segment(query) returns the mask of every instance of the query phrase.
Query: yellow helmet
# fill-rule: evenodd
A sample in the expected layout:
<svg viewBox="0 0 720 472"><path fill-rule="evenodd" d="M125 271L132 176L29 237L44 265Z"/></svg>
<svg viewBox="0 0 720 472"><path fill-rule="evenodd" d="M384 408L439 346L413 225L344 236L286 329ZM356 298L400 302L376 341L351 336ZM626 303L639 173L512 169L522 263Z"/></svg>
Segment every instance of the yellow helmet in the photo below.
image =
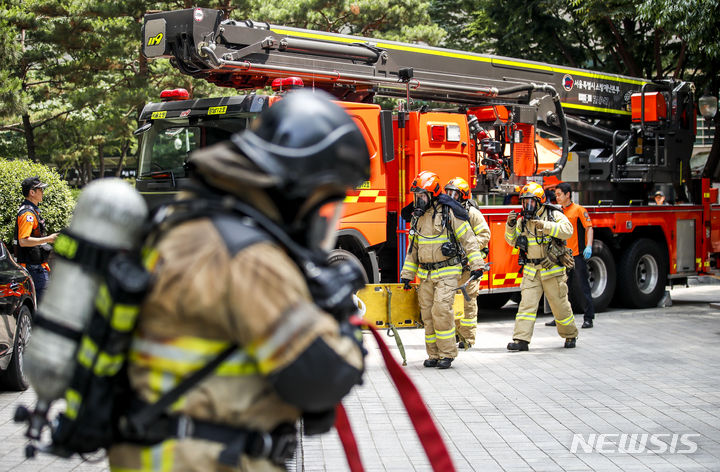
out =
<svg viewBox="0 0 720 472"><path fill-rule="evenodd" d="M542 187L538 183L534 182L529 182L524 186L522 187L519 198L521 199L530 198L536 198L539 202L544 204L546 201L546 196L544 191Z"/></svg>
<svg viewBox="0 0 720 472"><path fill-rule="evenodd" d="M459 192L461 200L466 200L470 198L470 187L466 180L460 177L455 177L448 182L445 186L444 189L446 193L450 190L454 190Z"/></svg>

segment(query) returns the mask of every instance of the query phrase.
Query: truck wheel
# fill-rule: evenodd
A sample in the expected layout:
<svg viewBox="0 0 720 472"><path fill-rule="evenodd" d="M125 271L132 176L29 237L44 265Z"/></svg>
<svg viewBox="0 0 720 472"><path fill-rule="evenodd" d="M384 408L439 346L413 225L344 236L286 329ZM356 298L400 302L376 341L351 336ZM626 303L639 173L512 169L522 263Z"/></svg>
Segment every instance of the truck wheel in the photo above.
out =
<svg viewBox="0 0 720 472"><path fill-rule="evenodd" d="M491 310L496 310L502 308L510 299L512 293L508 292L502 292L500 293L495 293L480 295L477 297L478 311L480 314L484 311Z"/></svg>
<svg viewBox="0 0 720 472"><path fill-rule="evenodd" d="M614 258L612 253L606 244L600 240L593 240L593 255L587 262L590 286L594 307L596 312L600 312L605 310L612 300L615 292L616 284L616 268Z"/></svg>
<svg viewBox="0 0 720 472"><path fill-rule="evenodd" d="M624 251L619 261L618 274L618 285L623 288L618 293L619 299L624 306L631 308L649 308L657 306L664 293L667 282L667 264L666 257L658 244L652 240L643 238L635 241Z"/></svg>
<svg viewBox="0 0 720 472"><path fill-rule="evenodd" d="M328 264L333 265L341 262L348 261L353 264L357 266L362 270L364 282L366 284L368 284L369 279L366 271L361 261L352 253L348 251L341 249L335 249L329 252L328 259Z"/></svg>
<svg viewBox="0 0 720 472"><path fill-rule="evenodd" d="M7 388L14 391L23 391L27 389L29 384L23 369L24 351L26 344L30 338L31 330L31 314L30 309L23 304L18 311L12 358L5 372L3 372L0 381L3 387Z"/></svg>

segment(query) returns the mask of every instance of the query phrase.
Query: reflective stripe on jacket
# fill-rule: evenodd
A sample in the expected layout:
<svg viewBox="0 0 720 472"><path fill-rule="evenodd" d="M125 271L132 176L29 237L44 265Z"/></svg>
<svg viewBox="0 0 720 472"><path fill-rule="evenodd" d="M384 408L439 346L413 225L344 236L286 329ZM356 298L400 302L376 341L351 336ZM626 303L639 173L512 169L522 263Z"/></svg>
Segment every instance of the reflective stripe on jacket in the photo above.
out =
<svg viewBox="0 0 720 472"><path fill-rule="evenodd" d="M445 267L429 271L422 268L419 264L441 262L450 258L442 254L442 244L452 242L448 232L448 228L444 228L442 222L442 205L433 201L433 205L422 216L418 218L410 235L408 249L401 273L401 278L413 280L415 277L432 279L449 276L456 277L462 275L462 268L460 264ZM453 213L449 211L448 224L457 241L463 248L468 259L471 270L480 269L484 263L476 237L469 222L456 218Z"/></svg>

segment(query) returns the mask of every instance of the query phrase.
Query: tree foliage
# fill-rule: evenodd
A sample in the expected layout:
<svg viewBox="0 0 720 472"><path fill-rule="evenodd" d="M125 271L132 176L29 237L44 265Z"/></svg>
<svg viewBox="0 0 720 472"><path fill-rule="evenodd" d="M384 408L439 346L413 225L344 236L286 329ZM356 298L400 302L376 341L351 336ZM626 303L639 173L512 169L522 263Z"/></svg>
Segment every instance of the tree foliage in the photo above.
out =
<svg viewBox="0 0 720 472"><path fill-rule="evenodd" d="M371 37L438 44L444 38L444 30L432 22L428 9L430 0L350 0L342 1L300 0L292 2L247 0L238 2L221 1L156 1L94 2L86 0L12 0L0 2L0 53L4 59L0 67L0 156L54 164L62 174L73 168L84 182L91 179L93 167L103 169L104 156L126 158L136 152L136 141L132 135L139 112L146 102L156 100L163 88L185 87L196 97L226 94L230 92L181 74L166 60L147 60L140 54L142 18L146 12L181 9L196 6L223 9L235 19L254 19L268 22Z"/></svg>

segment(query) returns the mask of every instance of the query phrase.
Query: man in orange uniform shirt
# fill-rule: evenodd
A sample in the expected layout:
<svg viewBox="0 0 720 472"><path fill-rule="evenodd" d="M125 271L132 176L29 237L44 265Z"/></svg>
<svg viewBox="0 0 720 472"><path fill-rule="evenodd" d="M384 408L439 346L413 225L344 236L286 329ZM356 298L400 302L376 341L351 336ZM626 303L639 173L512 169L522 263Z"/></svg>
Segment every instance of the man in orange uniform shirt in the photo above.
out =
<svg viewBox="0 0 720 472"><path fill-rule="evenodd" d="M587 267L585 261L592 256L593 232L592 223L586 209L580 205L572 202L572 191L570 185L566 182L561 182L555 190L557 201L562 207L563 212L572 224L574 229L573 235L567 241L567 245L573 252L575 264L571 277L575 277L576 284L570 286L575 286L579 285L582 290L585 310L582 328L592 328L595 315L591 292ZM555 325L554 320L545 324L551 326Z"/></svg>
<svg viewBox="0 0 720 472"><path fill-rule="evenodd" d="M47 236L44 219L40 215L38 205L42 202L44 189L48 185L40 181L39 177L35 176L24 179L21 185L25 199L19 208L17 215L14 236L16 251L15 255L18 262L26 268L31 276L35 285L37 301L39 302L49 278L49 270L48 259L51 249L46 244L53 243L57 236L57 232Z"/></svg>

